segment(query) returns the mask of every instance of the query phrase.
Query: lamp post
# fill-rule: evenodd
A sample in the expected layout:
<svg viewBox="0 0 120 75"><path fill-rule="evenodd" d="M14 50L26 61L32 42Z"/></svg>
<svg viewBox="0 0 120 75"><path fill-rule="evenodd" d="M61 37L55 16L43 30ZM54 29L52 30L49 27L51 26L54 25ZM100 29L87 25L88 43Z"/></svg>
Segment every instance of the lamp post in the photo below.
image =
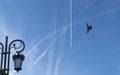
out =
<svg viewBox="0 0 120 75"><path fill-rule="evenodd" d="M10 58L11 50L15 50L15 54L13 55L14 65L14 70L16 70L18 72L23 69L20 67L22 67L22 63L25 57L21 52L25 49L25 45L23 41L18 39L14 40L9 43L8 42L8 36L6 36L5 45L3 45L0 41L0 49L2 50L1 53L0 69L0 75L9 75L10 67L9 69L10 65Z"/></svg>

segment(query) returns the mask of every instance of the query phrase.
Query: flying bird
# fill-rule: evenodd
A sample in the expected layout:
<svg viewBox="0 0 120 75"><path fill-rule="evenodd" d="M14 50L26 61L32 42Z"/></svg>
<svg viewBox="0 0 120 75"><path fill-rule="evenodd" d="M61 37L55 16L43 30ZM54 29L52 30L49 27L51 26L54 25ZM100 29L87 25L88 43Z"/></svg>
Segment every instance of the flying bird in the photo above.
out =
<svg viewBox="0 0 120 75"><path fill-rule="evenodd" d="M87 29L87 33L89 33L89 32L92 28L92 26L87 23L86 22Z"/></svg>

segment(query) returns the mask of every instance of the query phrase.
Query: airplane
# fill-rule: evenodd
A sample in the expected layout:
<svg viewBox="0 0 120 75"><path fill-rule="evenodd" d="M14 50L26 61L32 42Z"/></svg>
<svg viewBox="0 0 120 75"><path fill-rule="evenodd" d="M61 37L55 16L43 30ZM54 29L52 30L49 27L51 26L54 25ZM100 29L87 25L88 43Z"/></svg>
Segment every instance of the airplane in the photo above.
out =
<svg viewBox="0 0 120 75"><path fill-rule="evenodd" d="M89 33L89 32L92 28L92 26L87 23L86 22L87 29L87 33Z"/></svg>

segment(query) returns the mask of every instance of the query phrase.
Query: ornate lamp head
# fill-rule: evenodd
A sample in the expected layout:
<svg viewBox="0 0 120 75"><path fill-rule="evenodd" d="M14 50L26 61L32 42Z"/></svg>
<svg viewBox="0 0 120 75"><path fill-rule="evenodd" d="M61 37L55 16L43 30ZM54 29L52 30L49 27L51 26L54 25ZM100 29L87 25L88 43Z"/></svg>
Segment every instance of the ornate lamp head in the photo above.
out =
<svg viewBox="0 0 120 75"><path fill-rule="evenodd" d="M21 69L22 71L22 62L24 61L25 57L23 54L20 54L18 53L13 55L14 65L14 71L15 69L18 73Z"/></svg>

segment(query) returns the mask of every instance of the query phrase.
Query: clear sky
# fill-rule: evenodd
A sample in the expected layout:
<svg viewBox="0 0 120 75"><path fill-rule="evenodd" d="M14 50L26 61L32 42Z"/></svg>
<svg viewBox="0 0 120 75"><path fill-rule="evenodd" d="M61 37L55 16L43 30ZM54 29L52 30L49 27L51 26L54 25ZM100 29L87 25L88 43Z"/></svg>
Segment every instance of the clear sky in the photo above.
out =
<svg viewBox="0 0 120 75"><path fill-rule="evenodd" d="M120 20L120 0L73 0L71 4L73 5L70 5L70 0L0 0L0 41L4 43L5 40L5 36L8 35L9 37L9 42L15 39L20 39L24 41L26 46L26 47L23 53L24 53L26 57L24 62L23 63L23 69L19 73L15 73L17 72L13 70L13 61L11 61L11 66L10 75L65 75L120 75ZM93 27L93 28L88 35L86 32L86 23L90 23ZM72 10L72 15L70 11L70 10ZM72 38L70 35L72 32ZM72 28L70 28L71 26L72 24ZM72 43L72 45L69 44Z"/></svg>

